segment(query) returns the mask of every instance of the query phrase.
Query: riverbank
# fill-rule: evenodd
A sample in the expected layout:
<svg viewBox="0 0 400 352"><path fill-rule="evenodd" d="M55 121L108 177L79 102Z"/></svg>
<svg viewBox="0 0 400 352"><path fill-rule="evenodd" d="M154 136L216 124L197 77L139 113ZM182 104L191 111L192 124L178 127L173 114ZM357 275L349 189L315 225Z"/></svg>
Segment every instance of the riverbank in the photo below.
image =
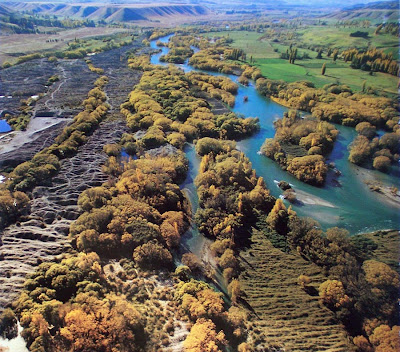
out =
<svg viewBox="0 0 400 352"><path fill-rule="evenodd" d="M57 136L71 119L65 119L45 117L41 117L31 119L26 131L13 131L0 137L0 167L3 169L12 168L32 158L34 155L52 144Z"/></svg>
<svg viewBox="0 0 400 352"><path fill-rule="evenodd" d="M25 144L33 141L40 137L39 133L51 127L61 123L70 121L72 119L63 119L51 117L39 117L31 119L31 120L26 130L24 131L12 131L1 136L0 137L0 154L8 152L20 147Z"/></svg>
<svg viewBox="0 0 400 352"><path fill-rule="evenodd" d="M26 346L26 342L25 341L21 335L22 330L23 330L19 322L18 320L17 324L18 328L18 336L10 340L0 337L0 352L29 352Z"/></svg>
<svg viewBox="0 0 400 352"><path fill-rule="evenodd" d="M327 207L332 208L337 208L335 205L323 199L306 192L299 190L295 190L296 197L297 201L304 204L305 205L314 205Z"/></svg>
<svg viewBox="0 0 400 352"><path fill-rule="evenodd" d="M371 192L374 192L379 199L381 201L390 206L395 207L400 210L400 192L398 188L399 184L390 184L378 178L376 174L376 171L367 169L357 166L355 173L360 180L368 187Z"/></svg>

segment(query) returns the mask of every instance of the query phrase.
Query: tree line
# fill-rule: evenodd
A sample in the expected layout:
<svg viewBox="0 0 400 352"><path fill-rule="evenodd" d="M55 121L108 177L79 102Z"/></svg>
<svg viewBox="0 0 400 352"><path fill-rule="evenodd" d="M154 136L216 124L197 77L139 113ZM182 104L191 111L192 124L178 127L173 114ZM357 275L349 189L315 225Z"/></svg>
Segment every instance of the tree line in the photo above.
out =
<svg viewBox="0 0 400 352"><path fill-rule="evenodd" d="M351 67L355 69L360 69L366 71L377 72L381 72L388 73L392 75L398 76L399 72L399 66L396 60L392 58L392 54L385 54L383 50L379 50L374 48L365 51L354 49L345 50L341 54L345 62L351 61Z"/></svg>

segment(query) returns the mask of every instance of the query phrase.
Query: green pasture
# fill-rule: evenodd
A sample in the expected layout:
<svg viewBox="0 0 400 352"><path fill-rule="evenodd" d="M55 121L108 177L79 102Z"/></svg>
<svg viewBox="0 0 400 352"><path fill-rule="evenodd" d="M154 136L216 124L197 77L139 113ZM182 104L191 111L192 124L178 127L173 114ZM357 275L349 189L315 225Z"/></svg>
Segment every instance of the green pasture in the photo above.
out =
<svg viewBox="0 0 400 352"><path fill-rule="evenodd" d="M326 51L322 55L322 59L316 59L317 52L303 48L297 48L300 57L305 51L311 59L296 60L295 64L290 64L288 60L280 59L280 53L285 52L290 46L267 39L260 40L262 33L243 31L226 31L222 32L210 32L203 35L210 37L228 37L233 39L232 47L242 49L246 52L248 62L251 56L255 59L255 63L265 77L275 80L282 80L289 82L304 80L313 82L317 88L332 83L348 85L354 91L361 91L364 80L367 87L371 87L380 93L392 96L397 95L398 78L389 74L375 73L371 76L369 72L350 68L350 64L338 59L334 62L326 56ZM351 47L366 47L368 39L350 37L349 34L357 30L370 32L371 44L388 52L399 47L395 36L383 35L374 36L374 28L337 28L333 26L316 26L299 30L301 46L318 45L328 47L344 49ZM326 66L326 72L324 76L321 75L321 69L324 62Z"/></svg>

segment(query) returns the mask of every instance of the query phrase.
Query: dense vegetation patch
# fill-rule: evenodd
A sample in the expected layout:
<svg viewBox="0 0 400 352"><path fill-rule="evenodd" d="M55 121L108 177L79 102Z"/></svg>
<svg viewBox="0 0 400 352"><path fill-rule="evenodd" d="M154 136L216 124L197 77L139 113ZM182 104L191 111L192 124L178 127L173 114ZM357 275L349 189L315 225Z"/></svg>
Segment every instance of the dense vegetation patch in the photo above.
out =
<svg viewBox="0 0 400 352"><path fill-rule="evenodd" d="M388 172L393 164L397 163L399 161L400 133L400 129L398 129L394 132L383 134L380 138L376 136L376 128L367 122L362 122L355 127L359 134L352 143L350 147L349 161L358 165L371 166L377 170L384 172Z"/></svg>
<svg viewBox="0 0 400 352"><path fill-rule="evenodd" d="M261 149L262 153L268 157L276 161L285 169L299 179L305 182L318 185L323 185L329 167L325 163L324 157L332 150L334 142L339 132L335 129L333 125L323 121L319 121L309 118L302 119L294 111L290 111L281 119L277 120L274 124L276 129L276 133L273 139L267 139Z"/></svg>
<svg viewBox="0 0 400 352"><path fill-rule="evenodd" d="M216 78L207 75L185 74L179 69L172 67L165 68L157 67L143 67L142 60L137 64L131 61L131 67L146 69L140 82L130 94L129 102L123 104L121 111L126 116L128 125L133 131L149 128L138 145L147 148L155 148L169 142L176 147L181 148L185 142L201 137L240 138L255 132L258 127L258 120L253 118L242 119L233 114L214 115L207 100L199 97L198 89L205 90L214 97L234 104L234 98L232 93L236 92L237 86L227 78Z"/></svg>

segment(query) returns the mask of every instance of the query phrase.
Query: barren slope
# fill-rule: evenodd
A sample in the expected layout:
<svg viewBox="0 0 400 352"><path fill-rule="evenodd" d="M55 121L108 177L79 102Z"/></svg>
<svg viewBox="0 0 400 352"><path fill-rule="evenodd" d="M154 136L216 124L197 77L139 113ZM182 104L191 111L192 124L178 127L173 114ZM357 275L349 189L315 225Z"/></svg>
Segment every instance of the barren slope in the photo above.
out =
<svg viewBox="0 0 400 352"><path fill-rule="evenodd" d="M69 246L68 236L69 226L79 215L77 204L79 193L88 188L100 185L108 179L101 171L101 166L107 158L102 149L104 144L117 142L126 128L124 121L104 121L89 139L88 143L81 147L78 154L70 159L64 160L59 173L54 179L50 187L36 187L33 192L32 209L30 220L17 225L13 225L6 229L1 236L0 259L0 272L5 273L0 278L0 309L13 300L20 290L25 277L28 273L33 271L35 266L43 261L51 261L53 257L68 250Z"/></svg>

